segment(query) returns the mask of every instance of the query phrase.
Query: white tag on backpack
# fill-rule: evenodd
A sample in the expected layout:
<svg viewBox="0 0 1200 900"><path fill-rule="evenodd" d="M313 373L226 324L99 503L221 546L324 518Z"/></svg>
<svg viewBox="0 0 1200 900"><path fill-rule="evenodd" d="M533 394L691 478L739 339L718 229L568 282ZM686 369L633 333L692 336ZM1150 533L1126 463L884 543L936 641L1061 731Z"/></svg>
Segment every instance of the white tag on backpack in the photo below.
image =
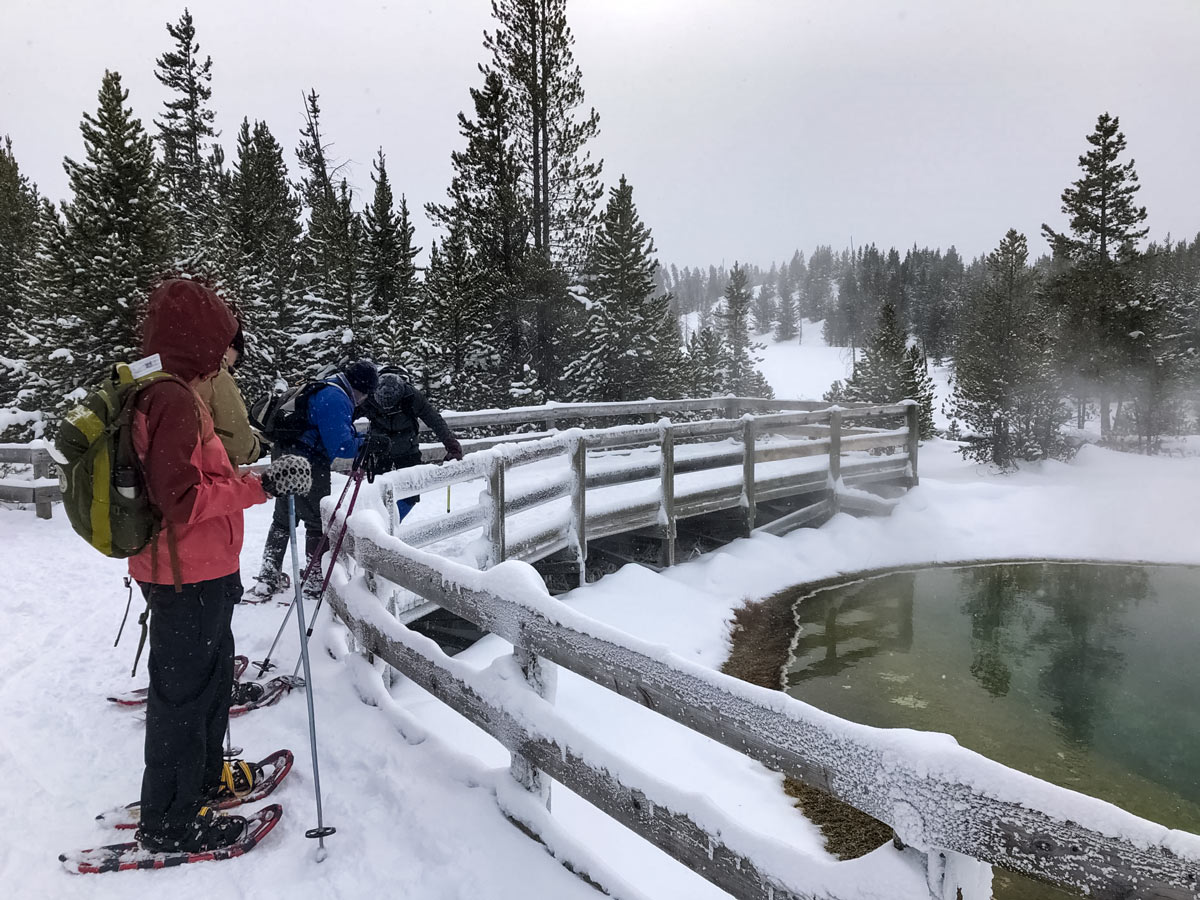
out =
<svg viewBox="0 0 1200 900"><path fill-rule="evenodd" d="M134 379L138 379L155 372L161 371L162 367L160 356L157 353L131 363L129 367L132 375Z"/></svg>

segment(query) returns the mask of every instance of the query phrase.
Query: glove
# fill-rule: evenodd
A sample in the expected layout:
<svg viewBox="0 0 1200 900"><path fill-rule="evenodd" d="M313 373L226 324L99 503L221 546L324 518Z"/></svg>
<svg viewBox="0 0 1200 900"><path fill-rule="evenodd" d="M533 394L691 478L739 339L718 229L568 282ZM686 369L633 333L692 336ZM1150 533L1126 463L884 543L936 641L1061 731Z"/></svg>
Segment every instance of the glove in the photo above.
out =
<svg viewBox="0 0 1200 900"><path fill-rule="evenodd" d="M462 461L464 454L460 442L456 437L450 437L443 442L446 451L445 460Z"/></svg>
<svg viewBox="0 0 1200 900"><path fill-rule="evenodd" d="M363 442L358 464L370 482L379 474L387 470L387 456L391 441L387 435L372 431Z"/></svg>
<svg viewBox="0 0 1200 900"><path fill-rule="evenodd" d="M288 494L307 494L312 488L312 473L310 461L300 455L286 455L274 460L261 476L262 485L267 494L274 496L280 496Z"/></svg>

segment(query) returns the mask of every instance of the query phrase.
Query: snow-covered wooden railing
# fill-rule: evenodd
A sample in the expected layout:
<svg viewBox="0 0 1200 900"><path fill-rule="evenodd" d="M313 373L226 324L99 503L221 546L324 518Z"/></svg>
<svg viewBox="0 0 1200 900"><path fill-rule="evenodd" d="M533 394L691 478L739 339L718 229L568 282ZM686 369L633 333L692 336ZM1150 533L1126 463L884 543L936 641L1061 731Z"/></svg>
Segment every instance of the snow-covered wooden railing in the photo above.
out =
<svg viewBox="0 0 1200 900"><path fill-rule="evenodd" d="M52 502L61 498L59 483L54 476L53 461L41 441L30 444L0 444L0 463L23 464L31 467L31 479L0 478L0 500L22 503L34 503L37 517L47 519L52 518Z"/></svg>
<svg viewBox="0 0 1200 900"><path fill-rule="evenodd" d="M363 652L383 660L497 739L513 755L513 777L525 790L497 795L507 814L536 836L550 831L548 775L731 894L740 898L851 898L870 880L860 867L813 858L750 830L699 793L680 792L575 730L554 708L555 664L785 774L825 791L891 826L905 846L925 854L931 898L980 897L971 859L994 864L1107 900L1177 900L1197 897L1200 837L1153 824L1104 802L1017 772L961 747L949 736L868 727L846 722L783 694L741 682L620 632L552 598L534 570L515 560L482 572L410 546L391 534L376 512L365 510L349 519L345 554L331 581L330 602ZM478 671L444 655L433 641L412 632L391 615L369 587L373 576L401 585L512 643L513 660ZM581 864L552 839L546 844L577 872Z"/></svg>
<svg viewBox="0 0 1200 900"><path fill-rule="evenodd" d="M392 511L395 499L481 479L488 485L477 504L442 517L389 528L410 546L425 546L482 528L484 550L478 561L483 569L510 558L532 561L570 550L577 561L581 583L586 580L587 540L635 531L659 537L664 543L664 563L674 564L678 520L724 510L739 510L745 535L760 527L776 534L828 517L842 508L884 512L888 503L858 488L880 481L917 482L917 407L907 404L775 413L679 423L664 418L651 425L628 425L592 430L575 429L523 443L487 447L443 468L422 467L381 475L382 508ZM568 467L542 476L533 486L508 488L509 474L518 468L562 457ZM767 524L760 523L759 504L807 496L812 502ZM643 461L610 465L603 452L637 447L654 450ZM890 418L903 420L903 427L892 429L846 429L846 423ZM520 514L569 497L569 506L549 514L542 510L533 524ZM888 456L843 459L841 454L884 449L897 451ZM823 455L828 461L814 466L796 461ZM618 498L600 495L601 489L623 487ZM798 440L787 436L798 431L811 435Z"/></svg>

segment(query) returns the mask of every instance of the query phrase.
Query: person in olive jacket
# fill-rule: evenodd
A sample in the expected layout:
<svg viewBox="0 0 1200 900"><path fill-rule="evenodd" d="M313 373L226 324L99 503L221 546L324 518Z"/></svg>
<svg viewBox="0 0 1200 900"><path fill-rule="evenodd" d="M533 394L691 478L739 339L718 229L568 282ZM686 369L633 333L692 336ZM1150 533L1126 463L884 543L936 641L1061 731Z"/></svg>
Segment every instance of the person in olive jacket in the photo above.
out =
<svg viewBox="0 0 1200 900"><path fill-rule="evenodd" d="M421 454L418 436L419 420L424 422L445 446L445 460L462 460L463 454L460 442L439 413L422 393L396 372L384 370L374 391L360 410L369 419L370 425L364 452L367 468L375 474L421 464ZM419 495L396 500L400 522L420 499Z"/></svg>
<svg viewBox="0 0 1200 900"><path fill-rule="evenodd" d="M231 463L236 467L252 464L258 460L262 454L261 439L250 423L245 403L233 372L244 352L244 339L241 324L223 358L221 368L214 377L197 388L197 392L205 401L212 415L215 433L225 448Z"/></svg>

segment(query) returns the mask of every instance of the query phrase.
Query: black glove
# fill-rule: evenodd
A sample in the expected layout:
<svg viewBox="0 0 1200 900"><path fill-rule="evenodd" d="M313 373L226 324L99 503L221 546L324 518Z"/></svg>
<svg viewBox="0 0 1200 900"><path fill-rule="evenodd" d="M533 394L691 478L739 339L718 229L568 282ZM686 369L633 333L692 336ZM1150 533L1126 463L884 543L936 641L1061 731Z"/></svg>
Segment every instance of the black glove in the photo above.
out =
<svg viewBox="0 0 1200 900"><path fill-rule="evenodd" d="M464 455L461 445L458 439L452 436L443 441L446 452L445 456L445 460L450 461L461 461Z"/></svg>
<svg viewBox="0 0 1200 900"><path fill-rule="evenodd" d="M264 490L271 496L280 496L288 494L308 494L312 486L312 472L309 460L299 455L287 455L276 458L263 473L261 478Z"/></svg>
<svg viewBox="0 0 1200 900"><path fill-rule="evenodd" d="M360 453L358 465L371 482L377 474L387 471L387 462L390 440L387 435L376 432L371 432L364 441Z"/></svg>

